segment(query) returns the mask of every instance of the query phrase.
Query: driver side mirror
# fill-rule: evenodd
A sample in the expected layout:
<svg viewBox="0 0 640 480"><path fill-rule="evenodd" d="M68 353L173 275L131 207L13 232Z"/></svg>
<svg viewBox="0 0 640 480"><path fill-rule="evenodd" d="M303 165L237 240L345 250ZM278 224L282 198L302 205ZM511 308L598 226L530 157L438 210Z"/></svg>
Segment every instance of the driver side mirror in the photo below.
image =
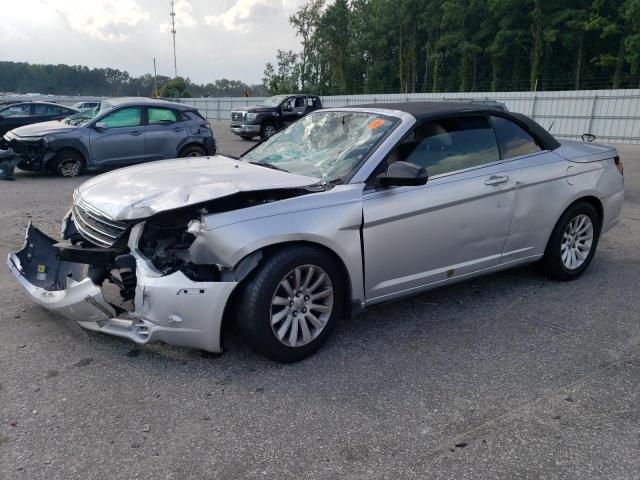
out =
<svg viewBox="0 0 640 480"><path fill-rule="evenodd" d="M386 173L378 175L377 179L380 185L386 188L398 186L418 186L426 184L428 177L426 169L411 163L402 161L398 161L391 164L388 168Z"/></svg>
<svg viewBox="0 0 640 480"><path fill-rule="evenodd" d="M106 123L102 122L97 122L94 126L94 127L96 130L101 132L109 129L109 127Z"/></svg>

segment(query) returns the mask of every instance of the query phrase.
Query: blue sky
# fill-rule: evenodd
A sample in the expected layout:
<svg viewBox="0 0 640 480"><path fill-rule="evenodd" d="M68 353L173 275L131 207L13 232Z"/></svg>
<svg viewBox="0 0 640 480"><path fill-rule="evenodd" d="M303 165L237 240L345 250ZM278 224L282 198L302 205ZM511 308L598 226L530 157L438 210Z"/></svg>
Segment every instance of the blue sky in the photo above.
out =
<svg viewBox="0 0 640 480"><path fill-rule="evenodd" d="M133 76L153 71L153 56L157 60L159 74L173 76L172 45L169 30L169 0L3 0L0 28L0 59L36 63L62 63L95 67L111 67L129 71ZM298 50L299 43L288 23L288 18L304 0L176 0L178 74L190 77L194 82L205 83L221 78L238 79L249 83L260 82L265 63L273 60L277 48Z"/></svg>

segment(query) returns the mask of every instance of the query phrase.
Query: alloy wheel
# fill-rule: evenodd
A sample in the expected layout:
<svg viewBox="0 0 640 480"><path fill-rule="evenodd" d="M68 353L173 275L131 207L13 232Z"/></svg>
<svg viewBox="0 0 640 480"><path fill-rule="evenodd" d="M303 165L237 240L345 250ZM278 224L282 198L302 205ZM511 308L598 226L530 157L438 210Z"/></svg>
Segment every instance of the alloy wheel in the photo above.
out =
<svg viewBox="0 0 640 480"><path fill-rule="evenodd" d="M275 134L276 133L276 129L275 127L271 125L267 125L264 130L264 133L266 137L269 137Z"/></svg>
<svg viewBox="0 0 640 480"><path fill-rule="evenodd" d="M68 158L60 161L58 165L58 171L61 176L66 177L73 177L79 174L82 167L81 162L74 158Z"/></svg>
<svg viewBox="0 0 640 480"><path fill-rule="evenodd" d="M580 214L570 221L564 231L561 243L561 258L565 267L570 270L574 270L578 268L585 262L588 257L592 247L594 235L594 227L590 217L584 214Z"/></svg>
<svg viewBox="0 0 640 480"><path fill-rule="evenodd" d="M271 326L274 334L281 343L291 347L299 347L309 343L319 336L324 329L332 314L334 292L330 277L324 270L315 265L301 265L291 271L280 281L272 298L271 305Z"/></svg>

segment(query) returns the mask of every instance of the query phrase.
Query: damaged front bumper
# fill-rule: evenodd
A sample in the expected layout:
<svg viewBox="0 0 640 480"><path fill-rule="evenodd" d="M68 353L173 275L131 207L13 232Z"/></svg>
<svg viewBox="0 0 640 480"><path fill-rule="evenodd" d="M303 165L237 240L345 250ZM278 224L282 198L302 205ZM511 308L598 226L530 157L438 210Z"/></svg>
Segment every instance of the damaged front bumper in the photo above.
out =
<svg viewBox="0 0 640 480"><path fill-rule="evenodd" d="M9 269L35 302L51 311L78 322L83 328L127 338L141 344L158 341L173 345L196 348L213 352L221 352L221 327L225 306L237 283L232 281L207 282L193 281L179 271L166 275L157 272L138 251L135 244L139 237L142 225L134 226L130 236L130 254L135 260L136 283L133 309L125 310L105 300L102 290L87 275L88 265L58 259L56 241L29 224L23 249L8 256Z"/></svg>

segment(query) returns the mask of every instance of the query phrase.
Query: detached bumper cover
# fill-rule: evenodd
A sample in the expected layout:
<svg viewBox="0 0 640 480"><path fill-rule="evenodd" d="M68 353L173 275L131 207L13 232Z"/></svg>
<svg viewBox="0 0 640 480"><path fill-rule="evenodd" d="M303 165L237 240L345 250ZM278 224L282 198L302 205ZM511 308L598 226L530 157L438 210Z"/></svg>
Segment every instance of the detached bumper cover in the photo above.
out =
<svg viewBox="0 0 640 480"><path fill-rule="evenodd" d="M2 150L0 144L0 179L13 180L13 176L14 170L17 165L21 159L10 150Z"/></svg>
<svg viewBox="0 0 640 480"><path fill-rule="evenodd" d="M196 348L214 352L221 352L220 331L224 309L237 282L194 282L180 272L162 276L150 268L144 259L132 248L132 254L136 260L137 283L133 310L117 313L115 308L105 300L100 288L93 283L90 278L80 278L86 266L56 260L53 248L55 241L29 225L24 248L18 252L9 254L8 259L9 269L35 302L47 309L62 316L76 321L86 329L128 338L137 343L161 341L168 344Z"/></svg>

